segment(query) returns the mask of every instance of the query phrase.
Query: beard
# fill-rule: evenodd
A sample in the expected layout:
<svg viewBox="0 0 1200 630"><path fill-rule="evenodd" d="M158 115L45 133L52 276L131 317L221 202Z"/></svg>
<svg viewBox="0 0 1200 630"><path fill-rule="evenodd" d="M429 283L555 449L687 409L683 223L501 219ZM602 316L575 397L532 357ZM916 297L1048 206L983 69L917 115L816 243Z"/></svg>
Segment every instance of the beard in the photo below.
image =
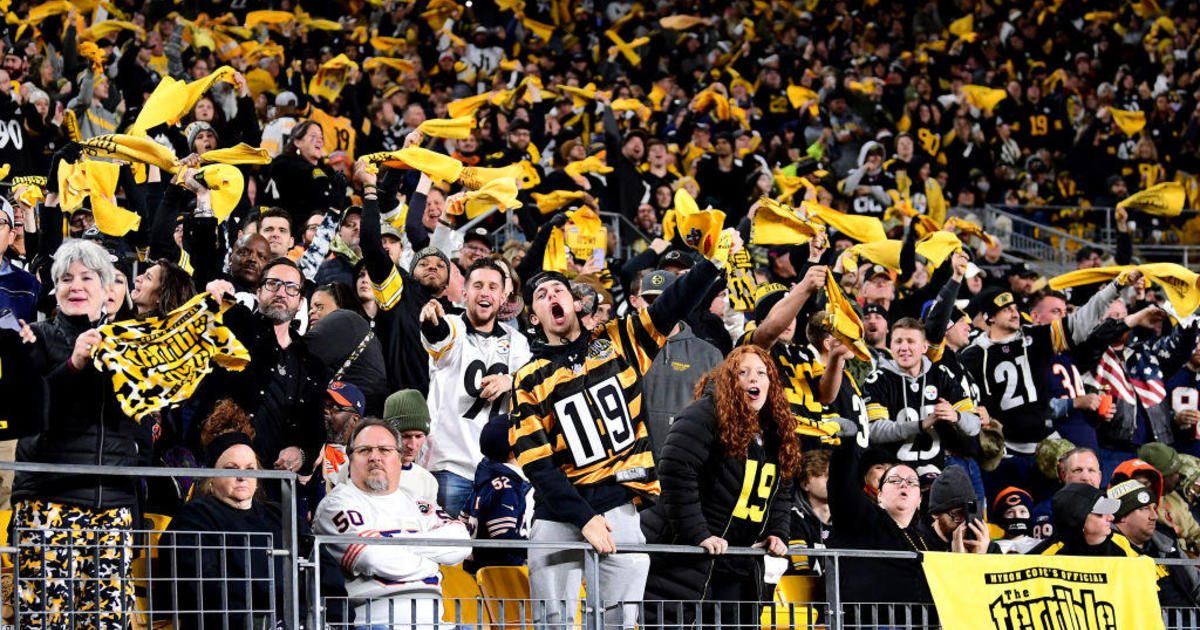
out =
<svg viewBox="0 0 1200 630"><path fill-rule="evenodd" d="M375 492L386 492L388 489L388 480L384 477L368 476L364 483L369 489Z"/></svg>
<svg viewBox="0 0 1200 630"><path fill-rule="evenodd" d="M423 276L416 281L433 295L439 294L445 290L448 285L449 280L448 277L444 280L439 277L435 277L431 278L427 276Z"/></svg>
<svg viewBox="0 0 1200 630"><path fill-rule="evenodd" d="M261 312L274 324L283 324L292 321L299 309L290 309L283 305L271 303L260 305Z"/></svg>

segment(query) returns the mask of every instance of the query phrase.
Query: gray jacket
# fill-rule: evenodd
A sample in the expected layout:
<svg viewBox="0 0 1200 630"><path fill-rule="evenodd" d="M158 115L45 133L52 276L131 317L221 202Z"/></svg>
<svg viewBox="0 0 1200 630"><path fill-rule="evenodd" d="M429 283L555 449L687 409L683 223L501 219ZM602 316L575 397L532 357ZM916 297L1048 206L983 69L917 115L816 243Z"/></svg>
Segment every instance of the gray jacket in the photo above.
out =
<svg viewBox="0 0 1200 630"><path fill-rule="evenodd" d="M79 82L79 94L69 102L68 108L75 111L77 118L81 137L85 140L97 136L116 133L120 118L114 113L97 104L92 104L95 77L90 67Z"/></svg>
<svg viewBox="0 0 1200 630"><path fill-rule="evenodd" d="M653 455L657 461L665 444L667 432L676 415L693 401L693 388L703 375L721 363L724 359L719 350L709 342L699 339L685 323L680 322L681 332L668 338L667 343L654 359L644 378L644 403L647 414L647 429L650 434Z"/></svg>

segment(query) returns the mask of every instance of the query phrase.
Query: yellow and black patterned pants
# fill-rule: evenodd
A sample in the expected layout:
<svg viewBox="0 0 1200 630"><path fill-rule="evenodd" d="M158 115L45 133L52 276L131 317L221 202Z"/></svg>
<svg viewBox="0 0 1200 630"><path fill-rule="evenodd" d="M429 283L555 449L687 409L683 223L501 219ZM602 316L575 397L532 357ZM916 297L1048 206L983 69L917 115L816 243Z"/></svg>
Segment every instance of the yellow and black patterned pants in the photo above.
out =
<svg viewBox="0 0 1200 630"><path fill-rule="evenodd" d="M131 569L133 554L131 527L133 513L127 508L100 511L45 501L21 501L15 508L14 525L19 547L16 581L19 597L16 625L21 628L120 630L128 626L134 607L134 593Z"/></svg>

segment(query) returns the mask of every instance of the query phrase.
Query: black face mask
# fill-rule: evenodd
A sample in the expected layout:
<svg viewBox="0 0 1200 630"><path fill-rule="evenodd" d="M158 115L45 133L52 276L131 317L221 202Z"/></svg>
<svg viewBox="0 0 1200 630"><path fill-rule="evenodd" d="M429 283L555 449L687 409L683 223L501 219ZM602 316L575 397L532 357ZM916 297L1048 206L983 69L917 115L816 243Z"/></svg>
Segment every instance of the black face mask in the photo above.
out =
<svg viewBox="0 0 1200 630"><path fill-rule="evenodd" d="M1031 522L1032 518L1007 518L1001 517L996 520L996 524L1004 529L1006 538L1012 538L1029 534Z"/></svg>

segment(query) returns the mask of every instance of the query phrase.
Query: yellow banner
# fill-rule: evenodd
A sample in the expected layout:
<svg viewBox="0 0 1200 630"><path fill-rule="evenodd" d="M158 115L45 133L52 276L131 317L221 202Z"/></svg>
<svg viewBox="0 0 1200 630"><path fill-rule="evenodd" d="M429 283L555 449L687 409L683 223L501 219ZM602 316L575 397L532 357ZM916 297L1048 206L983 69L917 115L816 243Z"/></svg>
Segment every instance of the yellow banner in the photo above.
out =
<svg viewBox="0 0 1200 630"><path fill-rule="evenodd" d="M195 296L184 305L163 317L117 322L99 328L102 339L94 354L96 368L110 372L116 397L126 415L136 419L154 411L182 402L191 396L202 379L213 370L213 363L234 371L241 371L251 359L244 346L221 321L221 310L215 300L206 293Z"/></svg>
<svg viewBox="0 0 1200 630"><path fill-rule="evenodd" d="M1155 564L1149 557L1135 558L956 554L948 553L924 553L922 563L942 626L946 630L1011 630L1115 630L1119 629L1162 630L1164 625L1157 595Z"/></svg>

